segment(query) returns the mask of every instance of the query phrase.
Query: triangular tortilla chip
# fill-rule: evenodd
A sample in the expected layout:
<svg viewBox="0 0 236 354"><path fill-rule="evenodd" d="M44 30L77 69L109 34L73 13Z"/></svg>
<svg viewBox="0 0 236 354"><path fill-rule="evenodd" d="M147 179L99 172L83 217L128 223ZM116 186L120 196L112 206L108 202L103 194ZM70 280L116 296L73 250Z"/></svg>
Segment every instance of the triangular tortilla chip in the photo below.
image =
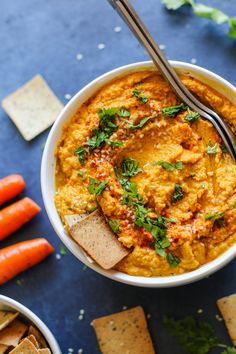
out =
<svg viewBox="0 0 236 354"><path fill-rule="evenodd" d="M10 324L19 314L18 312L12 312L4 311L0 311L0 331L2 330Z"/></svg>
<svg viewBox="0 0 236 354"><path fill-rule="evenodd" d="M8 325L8 327L4 328L0 333L0 344L6 345L8 346L12 346L16 347L26 331L28 327L23 323L20 321L16 319L13 322Z"/></svg>
<svg viewBox="0 0 236 354"><path fill-rule="evenodd" d="M0 344L0 354L3 354L7 351L8 347L9 346L7 346Z"/></svg>
<svg viewBox="0 0 236 354"><path fill-rule="evenodd" d="M46 348L48 347L46 342L43 336L38 329L31 325L29 328L28 334L31 335L33 335L36 339L38 343L40 349L41 348Z"/></svg>
<svg viewBox="0 0 236 354"><path fill-rule="evenodd" d="M100 211L97 210L88 216L78 223L72 226L70 230L70 234L77 243L104 269L111 269L126 256L128 255L129 251L125 248L122 245L118 240L107 224L104 217Z"/></svg>
<svg viewBox="0 0 236 354"><path fill-rule="evenodd" d="M142 307L139 306L134 308L97 319L92 322L96 333L100 348L103 354L119 354L123 353L136 354L155 354L154 348L151 339L147 325L147 322Z"/></svg>
<svg viewBox="0 0 236 354"><path fill-rule="evenodd" d="M11 351L9 352L12 354L38 354L38 351L34 345L29 339L25 338L18 346Z"/></svg>

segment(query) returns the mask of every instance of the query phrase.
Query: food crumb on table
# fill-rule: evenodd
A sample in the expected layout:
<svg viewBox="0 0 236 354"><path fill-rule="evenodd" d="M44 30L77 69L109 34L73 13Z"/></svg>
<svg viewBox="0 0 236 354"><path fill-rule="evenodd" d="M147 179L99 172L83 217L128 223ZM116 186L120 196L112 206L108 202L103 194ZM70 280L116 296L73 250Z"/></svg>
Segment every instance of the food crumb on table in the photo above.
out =
<svg viewBox="0 0 236 354"><path fill-rule="evenodd" d="M105 44L103 43L99 43L97 46L97 47L99 50L103 50L105 48Z"/></svg>
<svg viewBox="0 0 236 354"><path fill-rule="evenodd" d="M202 310L201 308L197 310L197 312L198 314L202 314L203 312L203 308Z"/></svg>
<svg viewBox="0 0 236 354"><path fill-rule="evenodd" d="M76 55L76 59L79 60L79 61L83 59L83 54L79 53Z"/></svg>
<svg viewBox="0 0 236 354"><path fill-rule="evenodd" d="M64 95L64 97L66 100L70 100L72 96L70 95L72 94L68 94L68 93Z"/></svg>
<svg viewBox="0 0 236 354"><path fill-rule="evenodd" d="M215 315L216 320L220 322L223 321L223 318L218 314Z"/></svg>

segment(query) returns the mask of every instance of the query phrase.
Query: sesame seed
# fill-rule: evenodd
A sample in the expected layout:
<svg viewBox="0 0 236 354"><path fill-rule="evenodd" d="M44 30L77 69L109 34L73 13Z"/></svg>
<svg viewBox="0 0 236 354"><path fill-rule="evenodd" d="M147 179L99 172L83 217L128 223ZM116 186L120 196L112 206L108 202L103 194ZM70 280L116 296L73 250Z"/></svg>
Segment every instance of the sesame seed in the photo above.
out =
<svg viewBox="0 0 236 354"><path fill-rule="evenodd" d="M114 32L118 33L122 31L122 28L120 26L116 26L115 28L114 26Z"/></svg>
<svg viewBox="0 0 236 354"><path fill-rule="evenodd" d="M217 320L218 321L222 321L223 319L220 315L216 314L216 316L215 316Z"/></svg>
<svg viewBox="0 0 236 354"><path fill-rule="evenodd" d="M166 45L162 44L159 45L159 46L161 50L165 50L166 49Z"/></svg>
<svg viewBox="0 0 236 354"><path fill-rule="evenodd" d="M103 50L105 48L105 44L103 43L99 43L97 46L97 47L99 50Z"/></svg>
<svg viewBox="0 0 236 354"><path fill-rule="evenodd" d="M123 306L122 309L123 310L127 310L127 306Z"/></svg>
<svg viewBox="0 0 236 354"><path fill-rule="evenodd" d="M72 348L68 348L68 352L70 353L74 352L74 349Z"/></svg>
<svg viewBox="0 0 236 354"><path fill-rule="evenodd" d="M72 96L69 94L65 94L64 97L66 100L70 100Z"/></svg>
<svg viewBox="0 0 236 354"><path fill-rule="evenodd" d="M196 64L197 63L197 59L196 58L192 58L191 61L192 64Z"/></svg>
<svg viewBox="0 0 236 354"><path fill-rule="evenodd" d="M197 310L197 312L198 314L202 314L203 312L203 308L202 310L201 308Z"/></svg>
<svg viewBox="0 0 236 354"><path fill-rule="evenodd" d="M82 316L85 312L85 310L83 309L82 310L81 308L80 313Z"/></svg>
<svg viewBox="0 0 236 354"><path fill-rule="evenodd" d="M59 260L61 259L61 255L60 254L56 254L56 259Z"/></svg>
<svg viewBox="0 0 236 354"><path fill-rule="evenodd" d="M151 314L148 313L147 316L148 320L149 319L151 318Z"/></svg>
<svg viewBox="0 0 236 354"><path fill-rule="evenodd" d="M78 351L78 354L82 354L83 353L83 349L81 347Z"/></svg>
<svg viewBox="0 0 236 354"><path fill-rule="evenodd" d="M83 55L80 53L79 52L76 56L76 59L79 61L83 59Z"/></svg>
<svg viewBox="0 0 236 354"><path fill-rule="evenodd" d="M84 317L81 313L78 317L78 318L80 321L83 320Z"/></svg>

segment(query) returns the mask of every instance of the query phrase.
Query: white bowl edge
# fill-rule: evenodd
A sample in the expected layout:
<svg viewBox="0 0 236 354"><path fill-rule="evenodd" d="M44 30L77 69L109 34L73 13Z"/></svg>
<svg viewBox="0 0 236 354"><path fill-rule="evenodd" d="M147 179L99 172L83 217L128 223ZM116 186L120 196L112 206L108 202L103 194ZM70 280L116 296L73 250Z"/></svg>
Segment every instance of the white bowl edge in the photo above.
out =
<svg viewBox="0 0 236 354"><path fill-rule="evenodd" d="M150 61L146 62L142 62L126 65L113 70L97 78L80 90L63 109L53 126L49 134L43 153L41 169L41 186L43 199L46 210L51 223L55 231L61 240L67 247L80 261L100 274L117 281L131 285L143 287L172 287L187 284L201 279L208 276L221 268L231 261L236 255L236 245L234 245L216 259L202 266L195 270L179 275L160 277L131 276L124 273L113 270L104 270L95 263L90 263L81 251L80 247L69 237L65 230L58 214L54 203L55 183L54 173L55 169L55 149L61 134L62 128L65 122L70 119L81 104L94 94L105 84L112 80L134 71L154 68L153 63ZM187 72L209 85L215 84L214 88L236 104L236 98L235 96L236 90L234 86L219 76L203 68L191 64L175 61L169 61L177 71Z"/></svg>
<svg viewBox="0 0 236 354"><path fill-rule="evenodd" d="M52 354L61 354L61 351L59 346L54 336L47 326L43 323L41 319L37 316L30 310L26 307L20 303L13 299L3 295L0 295L0 310L18 311L24 318L28 319L30 323L34 324L36 328L38 328L46 340L52 352Z"/></svg>

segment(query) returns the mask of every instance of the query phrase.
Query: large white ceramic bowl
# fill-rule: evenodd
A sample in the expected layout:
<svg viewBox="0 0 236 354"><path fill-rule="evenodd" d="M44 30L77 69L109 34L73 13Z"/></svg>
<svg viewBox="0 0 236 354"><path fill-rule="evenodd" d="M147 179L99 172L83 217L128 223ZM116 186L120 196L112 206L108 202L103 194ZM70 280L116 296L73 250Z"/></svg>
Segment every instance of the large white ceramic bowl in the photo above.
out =
<svg viewBox="0 0 236 354"><path fill-rule="evenodd" d="M219 257L211 262L202 266L195 270L181 275L161 277L152 277L132 276L113 270L105 270L95 263L90 263L80 248L69 236L65 230L56 209L54 204L55 182L55 158L54 156L57 143L60 137L63 125L70 119L79 107L99 89L105 84L113 80L126 74L140 70L154 68L152 62L140 62L120 67L99 77L90 83L77 93L66 106L61 113L54 124L49 134L44 150L41 168L41 185L43 198L46 210L51 223L60 239L75 256L83 263L97 272L107 277L117 281L132 285L146 287L170 287L187 284L208 276L224 266L236 256L236 245L233 246ZM180 73L190 74L205 83L213 87L230 100L236 104L236 90L234 86L219 76L207 70L197 66L181 62L171 61L171 65Z"/></svg>
<svg viewBox="0 0 236 354"><path fill-rule="evenodd" d="M38 328L46 340L52 353L53 354L61 354L61 351L57 342L55 338L47 326L30 310L26 307L11 298L1 295L0 296L0 310L7 311L16 311L20 313L20 318L21 318L26 321L26 323L32 324L37 328Z"/></svg>

